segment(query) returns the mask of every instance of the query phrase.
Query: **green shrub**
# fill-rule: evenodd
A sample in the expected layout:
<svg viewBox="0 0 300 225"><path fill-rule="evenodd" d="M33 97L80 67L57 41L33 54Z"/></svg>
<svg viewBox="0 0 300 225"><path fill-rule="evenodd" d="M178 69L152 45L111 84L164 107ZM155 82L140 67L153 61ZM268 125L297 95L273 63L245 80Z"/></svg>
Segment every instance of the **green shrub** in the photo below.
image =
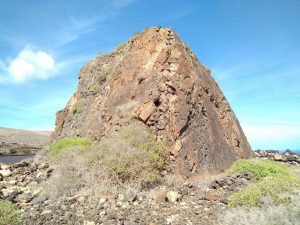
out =
<svg viewBox="0 0 300 225"><path fill-rule="evenodd" d="M4 200L0 200L0 225L17 225L21 224L21 214L19 210L18 212L17 206L12 203L8 201Z"/></svg>
<svg viewBox="0 0 300 225"><path fill-rule="evenodd" d="M100 142L89 156L89 161L92 165L99 164L105 167L118 175L119 179L124 182L129 182L136 181L148 184L158 182L160 175L160 171L165 168L165 162L167 154L166 147L163 141L156 141L154 136L138 123L133 123L125 127L121 128L119 132L113 137L104 139Z"/></svg>
<svg viewBox="0 0 300 225"><path fill-rule="evenodd" d="M116 47L115 51L118 51L122 49L127 46L127 43L125 42L120 44Z"/></svg>
<svg viewBox="0 0 300 225"><path fill-rule="evenodd" d="M300 188L300 183L299 178L285 178L287 179L281 178L268 177L256 183L253 183L233 194L229 198L229 206L232 207L240 206L253 207L262 206L263 199L267 197L271 198L275 204L288 204L290 199L285 198L281 198L280 195L286 192L291 191L295 189Z"/></svg>
<svg viewBox="0 0 300 225"><path fill-rule="evenodd" d="M58 140L51 144L50 149L50 155L55 158L56 157L64 151L65 151L73 147L81 149L85 149L91 146L91 142L88 138L78 137L74 137L70 138L66 138L59 140Z"/></svg>
<svg viewBox="0 0 300 225"><path fill-rule="evenodd" d="M98 93L99 89L98 85L94 84L90 85L88 88L89 94L94 95L97 93Z"/></svg>
<svg viewBox="0 0 300 225"><path fill-rule="evenodd" d="M103 84L106 80L107 76L112 70L114 65L113 62L110 62L110 63L103 65L101 70L99 72L97 77L97 81L101 84Z"/></svg>
<svg viewBox="0 0 300 225"><path fill-rule="evenodd" d="M228 171L228 173L232 174L242 172L249 172L253 174L257 180L261 180L266 177L280 177L284 178L291 177L291 178L296 176L293 172L289 170L287 166L281 163L265 159L252 159L248 160L240 160L236 161Z"/></svg>
<svg viewBox="0 0 300 225"><path fill-rule="evenodd" d="M288 199L280 198L280 194L291 191L295 189L300 188L300 178L294 173L285 165L278 162L274 162L269 160L259 159L251 159L249 160L242 160L238 161L229 169L229 173L245 172L249 172L253 174L256 178L257 182L252 183L233 194L229 198L229 206L232 207L241 206L252 207L261 206L264 198L268 197L272 199L275 204L281 204L288 203Z"/></svg>
<svg viewBox="0 0 300 225"><path fill-rule="evenodd" d="M294 191L279 197L284 198L291 200L291 204L283 204L279 205L275 203L271 199L265 198L262 206L249 208L244 207L228 208L219 214L219 224L226 225L238 224L249 225L257 224L258 225L294 225L299 224L300 218L300 191Z"/></svg>
<svg viewBox="0 0 300 225"><path fill-rule="evenodd" d="M84 111L84 107L80 104L77 102L73 105L73 110L74 114L78 113L82 113Z"/></svg>

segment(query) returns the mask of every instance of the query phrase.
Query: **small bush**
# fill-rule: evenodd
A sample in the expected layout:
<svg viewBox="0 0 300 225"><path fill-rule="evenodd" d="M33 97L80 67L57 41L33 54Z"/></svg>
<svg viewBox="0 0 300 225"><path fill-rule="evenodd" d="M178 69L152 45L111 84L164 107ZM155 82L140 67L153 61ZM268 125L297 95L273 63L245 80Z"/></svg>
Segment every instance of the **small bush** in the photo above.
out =
<svg viewBox="0 0 300 225"><path fill-rule="evenodd" d="M290 204L286 205L277 205L272 199L266 198L264 199L262 207L244 208L246 207L228 208L223 212L219 216L219 220L220 224L225 225L240 224L247 225L251 225L255 224L260 225L295 225L299 224L300 218L300 191L297 191L279 196L283 199L290 199Z"/></svg>
<svg viewBox="0 0 300 225"><path fill-rule="evenodd" d="M263 198L268 197L273 200L275 204L288 204L290 199L285 198L281 198L280 195L286 192L291 191L295 189L300 188L300 183L299 178L280 178L268 177L263 180L257 183L253 183L233 194L229 198L229 206L232 207L242 206L249 207L253 207L262 206Z"/></svg>
<svg viewBox="0 0 300 225"><path fill-rule="evenodd" d="M114 66L113 62L109 62L111 63L108 63L102 66L101 70L98 73L97 77L97 81L101 84L103 84L105 82L108 75L112 70Z"/></svg>
<svg viewBox="0 0 300 225"><path fill-rule="evenodd" d="M99 86L94 84L90 85L88 88L89 94L94 95L98 93L99 91Z"/></svg>
<svg viewBox="0 0 300 225"><path fill-rule="evenodd" d="M239 206L254 207L261 206L263 198L268 197L272 199L276 204L280 204L289 203L287 199L280 198L281 194L295 189L300 188L300 178L294 173L285 165L278 162L274 162L269 160L255 159L248 160L242 160L238 161L229 169L229 173L245 172L249 172L253 174L257 181L248 185L247 187L243 188L229 197L229 207L235 207Z"/></svg>
<svg viewBox="0 0 300 225"><path fill-rule="evenodd" d="M146 129L137 123L133 123L126 127L121 128L119 132L113 137L102 140L89 155L89 162L93 165L103 165L112 172L117 174L120 180L124 182L139 182L148 184L157 182L160 176L160 171L165 168L165 162L167 154L166 149L166 145L161 141L156 141L153 135L147 132Z"/></svg>
<svg viewBox="0 0 300 225"><path fill-rule="evenodd" d="M73 147L73 148L75 147L81 149L85 149L91 146L91 142L88 138L78 137L74 137L70 138L63 138L65 139L58 140L51 144L50 151L50 155L54 158L55 158L60 154L65 151Z"/></svg>
<svg viewBox="0 0 300 225"><path fill-rule="evenodd" d="M289 170L287 166L278 162L270 161L272 160L258 159L251 159L249 160L240 160L236 161L228 171L228 173L232 174L242 172L249 172L253 174L257 180L261 180L266 177L274 177L291 178L295 177L295 174L291 171Z"/></svg>
<svg viewBox="0 0 300 225"><path fill-rule="evenodd" d="M78 113L78 114L83 112L84 111L84 107L80 104L76 102L73 107L73 112L74 114Z"/></svg>
<svg viewBox="0 0 300 225"><path fill-rule="evenodd" d="M122 49L127 46L127 43L125 42L120 44L116 47L115 51L118 51Z"/></svg>
<svg viewBox="0 0 300 225"><path fill-rule="evenodd" d="M8 201L4 200L0 200L0 225L17 225L21 224L21 214L18 210L16 206L12 203Z"/></svg>

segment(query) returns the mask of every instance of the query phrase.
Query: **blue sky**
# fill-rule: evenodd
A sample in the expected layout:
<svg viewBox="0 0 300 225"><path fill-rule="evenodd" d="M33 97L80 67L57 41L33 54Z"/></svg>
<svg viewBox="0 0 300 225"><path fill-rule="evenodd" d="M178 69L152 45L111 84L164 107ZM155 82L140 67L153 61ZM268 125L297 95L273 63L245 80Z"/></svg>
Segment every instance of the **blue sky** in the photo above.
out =
<svg viewBox="0 0 300 225"><path fill-rule="evenodd" d="M155 26L172 27L191 48L203 64L212 69L213 74L238 117L241 124L253 148L272 149L300 149L300 0L200 0L196 1L164 0L88 0L41 1L35 0L20 1L16 0L0 0L0 126L6 127L41 130L50 130L54 128L56 111L64 107L68 99L76 89L78 73L83 65L98 54L99 49L109 53L120 43L128 40L132 34L141 31L146 27Z"/></svg>

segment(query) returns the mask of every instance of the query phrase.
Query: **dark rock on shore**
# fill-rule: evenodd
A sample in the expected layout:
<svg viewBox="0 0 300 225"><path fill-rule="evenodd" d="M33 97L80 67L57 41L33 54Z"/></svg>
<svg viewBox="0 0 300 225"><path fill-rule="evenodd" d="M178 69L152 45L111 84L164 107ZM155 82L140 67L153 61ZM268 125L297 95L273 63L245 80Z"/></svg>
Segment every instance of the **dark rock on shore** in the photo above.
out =
<svg viewBox="0 0 300 225"><path fill-rule="evenodd" d="M255 150L254 153L255 157L260 158L267 158L271 160L282 162L284 162L292 164L296 164L300 163L300 156L297 154L289 150L290 151L286 151L283 153L278 152L280 151L272 150Z"/></svg>

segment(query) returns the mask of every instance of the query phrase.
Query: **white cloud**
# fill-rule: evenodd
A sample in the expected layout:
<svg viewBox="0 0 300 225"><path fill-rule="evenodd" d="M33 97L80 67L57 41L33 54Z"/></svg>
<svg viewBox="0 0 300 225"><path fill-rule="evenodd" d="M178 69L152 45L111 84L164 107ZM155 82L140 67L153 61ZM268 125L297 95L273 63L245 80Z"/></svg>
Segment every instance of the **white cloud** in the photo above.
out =
<svg viewBox="0 0 300 225"><path fill-rule="evenodd" d="M0 82L9 82L22 83L31 80L46 80L56 75L56 71L55 67L56 67L55 61L51 55L46 52L42 51L35 51L28 47L26 47L21 51L20 51L16 57L8 62L8 65L6 65L0 60L0 71L2 75L0 79Z"/></svg>

